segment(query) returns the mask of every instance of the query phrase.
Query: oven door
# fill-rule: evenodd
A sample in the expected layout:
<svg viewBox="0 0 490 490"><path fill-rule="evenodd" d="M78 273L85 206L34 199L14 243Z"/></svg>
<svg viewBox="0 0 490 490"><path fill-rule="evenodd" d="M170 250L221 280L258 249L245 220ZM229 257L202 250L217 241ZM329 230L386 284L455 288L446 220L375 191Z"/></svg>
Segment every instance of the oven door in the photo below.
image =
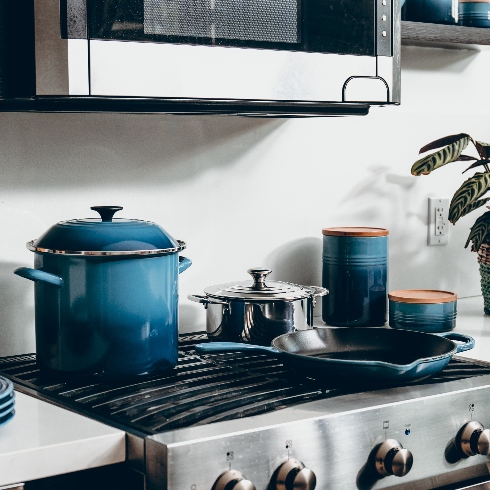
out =
<svg viewBox="0 0 490 490"><path fill-rule="evenodd" d="M37 71L37 95L61 95L52 91L52 81L42 75L47 58L54 56L68 57L65 87L70 95L241 100L352 102L397 103L399 99L399 0L221 0L63 0L61 10L63 42L67 43L66 54L53 54L53 45L36 45ZM45 24L57 16L45 14L47 8L54 9L56 3L51 0L36 0L36 32L50 32ZM350 95L356 82L362 82L362 95Z"/></svg>

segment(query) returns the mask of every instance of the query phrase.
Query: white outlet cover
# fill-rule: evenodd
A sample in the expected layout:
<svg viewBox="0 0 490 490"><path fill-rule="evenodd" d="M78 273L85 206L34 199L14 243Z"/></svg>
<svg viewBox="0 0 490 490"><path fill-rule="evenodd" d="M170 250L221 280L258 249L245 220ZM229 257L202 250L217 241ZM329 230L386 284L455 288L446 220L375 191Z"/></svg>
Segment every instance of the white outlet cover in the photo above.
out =
<svg viewBox="0 0 490 490"><path fill-rule="evenodd" d="M448 245L448 240L449 227L448 219L449 199L441 198L429 197L428 202L428 230L427 241L428 245Z"/></svg>

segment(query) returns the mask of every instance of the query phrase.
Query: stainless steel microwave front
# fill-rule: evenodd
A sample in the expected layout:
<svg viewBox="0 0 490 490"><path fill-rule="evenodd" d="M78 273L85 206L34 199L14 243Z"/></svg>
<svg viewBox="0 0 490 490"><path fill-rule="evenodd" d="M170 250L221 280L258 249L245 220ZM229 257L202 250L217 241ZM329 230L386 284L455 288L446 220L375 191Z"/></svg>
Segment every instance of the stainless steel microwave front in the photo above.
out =
<svg viewBox="0 0 490 490"><path fill-rule="evenodd" d="M241 0L207 0L203 2L159 0L128 0L124 2L79 0L34 0L36 76L36 95L158 98L243 101L360 102L372 104L396 104L400 102L400 0L353 0L349 1L287 0L251 1L246 12Z"/></svg>

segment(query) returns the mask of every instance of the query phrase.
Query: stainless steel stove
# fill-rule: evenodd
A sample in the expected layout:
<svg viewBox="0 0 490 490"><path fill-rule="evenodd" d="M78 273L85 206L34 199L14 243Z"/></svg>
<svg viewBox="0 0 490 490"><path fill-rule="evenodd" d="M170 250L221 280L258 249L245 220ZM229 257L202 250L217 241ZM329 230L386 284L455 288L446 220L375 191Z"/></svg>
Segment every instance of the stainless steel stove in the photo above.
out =
<svg viewBox="0 0 490 490"><path fill-rule="evenodd" d="M412 385L398 386L337 386L335 380L315 382L302 378L285 369L279 361L262 354L228 354L197 356L194 350L195 343L206 341L204 334L180 336L178 366L168 375L110 383L91 377L82 377L68 380L55 378L37 370L34 354L0 359L0 374L13 380L17 390L49 401L125 430L127 434L128 466L145 475L146 490L222 490L375 489L388 488L407 489L464 488L472 483L490 481L490 432L484 428L490 427L490 364L457 357L438 375Z"/></svg>

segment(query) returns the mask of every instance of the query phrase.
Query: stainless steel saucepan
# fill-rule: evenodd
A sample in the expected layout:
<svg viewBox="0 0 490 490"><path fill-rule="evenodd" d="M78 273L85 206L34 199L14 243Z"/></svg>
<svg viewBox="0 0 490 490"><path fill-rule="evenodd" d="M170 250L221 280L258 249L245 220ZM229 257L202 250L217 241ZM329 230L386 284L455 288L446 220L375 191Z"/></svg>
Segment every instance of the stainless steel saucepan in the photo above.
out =
<svg viewBox="0 0 490 490"><path fill-rule="evenodd" d="M206 311L206 329L209 338L214 341L242 342L263 345L270 345L273 339L282 334L313 328L313 310L317 297L322 296L329 292L324 288L315 286L305 286L279 281L265 281L266 276L272 271L265 268L252 268L247 271L253 277L253 282L244 281L213 286L205 289L205 295L191 295L187 298L205 305Z"/></svg>

